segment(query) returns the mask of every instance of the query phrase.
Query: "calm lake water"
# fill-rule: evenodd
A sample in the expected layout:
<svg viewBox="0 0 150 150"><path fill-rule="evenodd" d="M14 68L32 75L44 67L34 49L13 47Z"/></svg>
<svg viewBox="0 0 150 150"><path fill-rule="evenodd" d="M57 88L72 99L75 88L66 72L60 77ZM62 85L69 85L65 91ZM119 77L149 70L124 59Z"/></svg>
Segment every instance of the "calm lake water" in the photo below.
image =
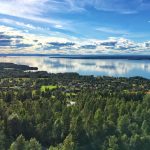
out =
<svg viewBox="0 0 150 150"><path fill-rule="evenodd" d="M38 67L40 71L46 71L50 73L53 73L76 72L82 75L106 76L125 77L141 76L146 78L150 78L150 60L113 60L108 59L106 60L86 59L67 59L59 58L39 57L29 57L25 56L27 57L0 57L0 62L9 62L19 64L23 64L28 65L34 67Z"/></svg>

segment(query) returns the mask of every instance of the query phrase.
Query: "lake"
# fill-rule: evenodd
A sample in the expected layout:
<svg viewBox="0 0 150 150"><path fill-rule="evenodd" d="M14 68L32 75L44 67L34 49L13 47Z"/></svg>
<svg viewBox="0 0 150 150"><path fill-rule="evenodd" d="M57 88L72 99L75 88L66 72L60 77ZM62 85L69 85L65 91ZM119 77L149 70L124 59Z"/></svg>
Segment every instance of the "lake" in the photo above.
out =
<svg viewBox="0 0 150 150"><path fill-rule="evenodd" d="M46 71L50 73L53 73L76 72L82 75L86 75L103 76L125 77L141 76L146 78L150 78L150 60L135 60L115 59L72 59L58 58L40 57L18 56L16 57L0 57L0 62L8 62L27 65L33 67L38 67L39 71Z"/></svg>

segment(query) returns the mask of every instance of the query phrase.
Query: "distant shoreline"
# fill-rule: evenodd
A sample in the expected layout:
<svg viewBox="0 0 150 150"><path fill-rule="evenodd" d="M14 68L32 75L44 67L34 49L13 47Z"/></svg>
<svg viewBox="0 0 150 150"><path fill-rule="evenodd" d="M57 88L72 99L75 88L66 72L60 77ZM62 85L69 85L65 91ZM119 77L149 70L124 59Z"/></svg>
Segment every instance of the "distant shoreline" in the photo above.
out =
<svg viewBox="0 0 150 150"><path fill-rule="evenodd" d="M32 57L43 57L56 58L71 59L120 59L135 60L150 60L150 55L68 55L52 54L0 54L0 57L25 57L25 56Z"/></svg>
<svg viewBox="0 0 150 150"><path fill-rule="evenodd" d="M52 56L48 58L56 58L71 59L119 59L134 60L150 60L150 56L133 56L135 55L131 56L124 56L126 55L122 56L124 55L120 56L112 56L108 55L110 56Z"/></svg>

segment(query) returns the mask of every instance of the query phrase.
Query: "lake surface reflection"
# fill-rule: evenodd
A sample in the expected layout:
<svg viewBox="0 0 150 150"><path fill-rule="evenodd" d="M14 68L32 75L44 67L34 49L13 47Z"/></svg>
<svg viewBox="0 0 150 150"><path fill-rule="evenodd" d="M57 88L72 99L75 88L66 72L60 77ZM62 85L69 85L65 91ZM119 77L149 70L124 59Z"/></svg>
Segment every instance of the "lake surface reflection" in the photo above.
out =
<svg viewBox="0 0 150 150"><path fill-rule="evenodd" d="M50 73L53 73L76 72L82 75L106 76L124 77L141 76L146 78L150 78L150 60L113 60L107 59L107 60L87 59L67 59L59 58L39 57L29 57L25 56L27 57L0 57L0 62L9 62L19 64L23 64L28 65L33 67L37 67L41 71L46 71Z"/></svg>

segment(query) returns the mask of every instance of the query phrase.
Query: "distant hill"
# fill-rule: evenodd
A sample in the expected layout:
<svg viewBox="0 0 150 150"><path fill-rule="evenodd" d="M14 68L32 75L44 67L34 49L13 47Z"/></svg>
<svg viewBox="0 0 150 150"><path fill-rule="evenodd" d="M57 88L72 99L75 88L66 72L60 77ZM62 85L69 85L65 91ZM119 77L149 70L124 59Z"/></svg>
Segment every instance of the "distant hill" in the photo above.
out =
<svg viewBox="0 0 150 150"><path fill-rule="evenodd" d="M60 58L75 59L121 59L136 60L150 60L150 55L59 55L57 56L50 56L50 58Z"/></svg>
<svg viewBox="0 0 150 150"><path fill-rule="evenodd" d="M150 55L69 55L53 54L0 54L0 57L18 56L33 56L42 57L57 58L75 59L121 59L136 60L150 60Z"/></svg>

